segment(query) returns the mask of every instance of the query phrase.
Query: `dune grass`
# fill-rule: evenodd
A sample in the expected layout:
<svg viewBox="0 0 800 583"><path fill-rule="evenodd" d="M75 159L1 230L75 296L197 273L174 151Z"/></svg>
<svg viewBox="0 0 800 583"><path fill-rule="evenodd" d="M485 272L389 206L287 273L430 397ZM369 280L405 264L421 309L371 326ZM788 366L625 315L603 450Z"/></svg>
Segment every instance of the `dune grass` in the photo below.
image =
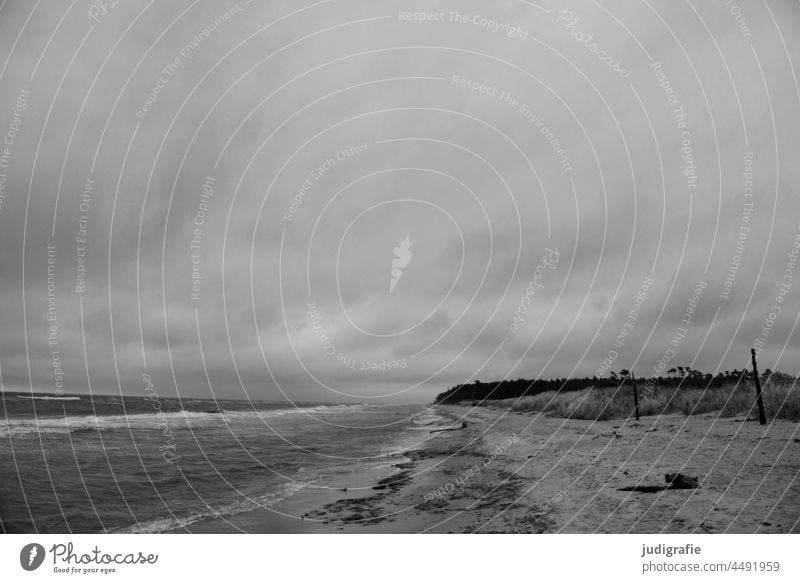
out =
<svg viewBox="0 0 800 583"><path fill-rule="evenodd" d="M649 389L639 386L639 403L640 415L647 416L674 413L689 415L709 413L716 413L723 418L745 415L756 419L758 415L755 392L752 382L734 383L708 389L656 386ZM517 399L509 399L497 402L499 406L518 412L538 412L557 417L590 420L624 419L633 416L634 401L631 387L627 385L623 388L589 388L581 391L559 392L550 391ZM800 421L800 387L790 382L767 382L763 389L764 404L768 420L776 418Z"/></svg>

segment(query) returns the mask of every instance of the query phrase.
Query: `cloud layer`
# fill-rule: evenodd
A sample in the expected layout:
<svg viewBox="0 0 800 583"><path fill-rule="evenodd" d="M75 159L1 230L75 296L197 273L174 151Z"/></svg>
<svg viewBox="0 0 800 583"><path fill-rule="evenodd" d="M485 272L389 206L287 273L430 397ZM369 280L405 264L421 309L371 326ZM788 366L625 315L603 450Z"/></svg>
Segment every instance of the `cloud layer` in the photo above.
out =
<svg viewBox="0 0 800 583"><path fill-rule="evenodd" d="M162 395L273 399L426 401L445 387L473 379L583 376L626 367L645 377L663 362L713 371L747 367L750 346L760 345L762 366L797 373L800 283L795 266L800 234L797 58L800 34L797 3L786 1L755 8L626 2L612 7L581 1L569 7L507 0L503 2L416 2L122 3L99 11L92 2L47 9L9 0L0 9L0 133L5 140L0 175L0 363L5 390L142 393L141 374L150 373ZM407 237L411 254L396 277L396 250Z"/></svg>

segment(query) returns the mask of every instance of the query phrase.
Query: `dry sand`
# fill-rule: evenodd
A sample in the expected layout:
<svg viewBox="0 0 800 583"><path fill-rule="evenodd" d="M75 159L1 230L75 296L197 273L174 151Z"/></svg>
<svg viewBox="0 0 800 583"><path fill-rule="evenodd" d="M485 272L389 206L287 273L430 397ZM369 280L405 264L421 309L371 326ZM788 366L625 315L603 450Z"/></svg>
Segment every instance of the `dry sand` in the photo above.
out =
<svg viewBox="0 0 800 583"><path fill-rule="evenodd" d="M414 532L651 533L777 533L800 532L800 424L779 419L764 427L752 421L708 415L647 417L640 420L593 422L508 413L493 408L439 407L443 415L468 422L467 428L432 434L423 448L408 453L406 461L398 460L397 473L372 490L344 493L326 500L307 498L286 513L306 518L287 518L284 532ZM666 490L653 493L622 491L618 488L642 485L664 486L667 471L699 477L700 488L692 490ZM261 511L238 517L235 528L249 532L264 532ZM213 527L190 530L218 531L219 523Z"/></svg>
<svg viewBox="0 0 800 583"><path fill-rule="evenodd" d="M467 429L436 434L423 449L412 453L413 466L402 468L391 489L376 491L375 495L341 500L311 513L316 519L326 519L334 531L451 532L570 532L709 533L800 532L800 442L797 423L777 420L764 428L755 422L709 415L686 417L676 415L646 418L639 421L582 421L513 414L485 408L447 407L448 412L470 421ZM666 490L654 493L627 492L617 488L640 485L665 485L664 473L677 471L701 479L697 490ZM499 447L503 450L494 460L489 457Z"/></svg>

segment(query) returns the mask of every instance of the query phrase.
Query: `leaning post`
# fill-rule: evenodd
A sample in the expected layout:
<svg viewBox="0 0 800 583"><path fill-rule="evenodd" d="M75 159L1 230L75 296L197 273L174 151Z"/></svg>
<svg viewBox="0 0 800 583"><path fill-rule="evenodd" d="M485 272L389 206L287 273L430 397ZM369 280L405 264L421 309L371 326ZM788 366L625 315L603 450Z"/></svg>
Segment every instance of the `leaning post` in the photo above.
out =
<svg viewBox="0 0 800 583"><path fill-rule="evenodd" d="M757 401L759 412L759 420L761 425L767 425L766 417L764 409L761 386L757 367L756 356L756 350L751 348L751 352L754 378L757 396Z"/></svg>
<svg viewBox="0 0 800 583"><path fill-rule="evenodd" d="M638 422L640 419L639 408L638 393L638 389L637 382L632 372L630 376L633 385L633 389L635 409L635 418Z"/></svg>

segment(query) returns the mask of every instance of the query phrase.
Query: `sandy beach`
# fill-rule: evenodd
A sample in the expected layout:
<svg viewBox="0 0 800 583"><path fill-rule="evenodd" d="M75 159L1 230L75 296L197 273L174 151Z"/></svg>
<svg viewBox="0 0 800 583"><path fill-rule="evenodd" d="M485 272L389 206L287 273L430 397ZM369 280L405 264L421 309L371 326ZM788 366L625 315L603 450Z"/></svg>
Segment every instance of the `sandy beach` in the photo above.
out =
<svg viewBox="0 0 800 583"><path fill-rule="evenodd" d="M283 513L280 532L495 533L800 533L800 493L796 480L800 465L800 424L779 419L764 427L741 418L719 418L715 415L646 417L639 420L594 422L509 413L494 408L438 407L441 414L454 420L451 430L432 433L426 443L393 465L393 473L377 481L373 487L345 492L305 492L284 507L251 512L229 519L224 525L214 520L192 525L191 532L262 532L265 516L275 525L275 511ZM665 486L664 473L677 472L700 479L699 489L672 489L647 493L621 490L637 486Z"/></svg>

